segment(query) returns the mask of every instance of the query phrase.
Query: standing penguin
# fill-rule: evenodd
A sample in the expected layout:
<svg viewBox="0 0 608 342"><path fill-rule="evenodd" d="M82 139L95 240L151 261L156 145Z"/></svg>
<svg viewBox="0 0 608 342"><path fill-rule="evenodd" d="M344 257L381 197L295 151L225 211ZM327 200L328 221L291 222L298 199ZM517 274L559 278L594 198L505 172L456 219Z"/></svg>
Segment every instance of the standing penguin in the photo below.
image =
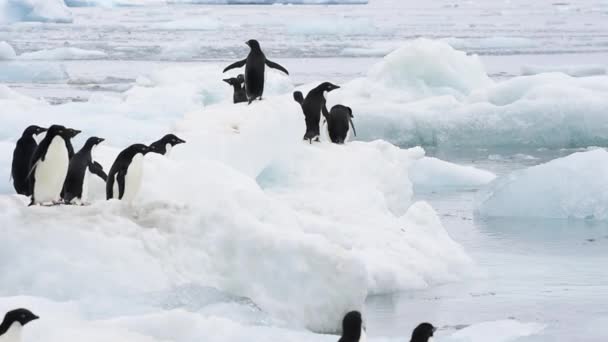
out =
<svg viewBox="0 0 608 342"><path fill-rule="evenodd" d="M141 185L143 173L143 163L144 155L155 150L154 147L141 144L134 144L120 152L109 171L106 186L106 196L108 200L114 198L124 200L129 202L133 200L137 194Z"/></svg>
<svg viewBox="0 0 608 342"><path fill-rule="evenodd" d="M234 63L225 68L223 72L225 72L234 68L239 68L245 66L245 87L249 105L257 98L261 99L264 91L265 71L265 66L279 70L289 75L288 71L280 65L267 59L262 51L260 46L257 40L250 40L245 43L250 47L250 52L246 59Z"/></svg>
<svg viewBox="0 0 608 342"><path fill-rule="evenodd" d="M436 329L432 324L428 323L422 323L419 325L413 330L412 335L410 342L428 342L430 338L432 338Z"/></svg>
<svg viewBox="0 0 608 342"><path fill-rule="evenodd" d="M47 129L35 125L31 125L25 129L21 137L17 142L13 154L12 166L11 171L11 176L13 180L13 184L15 189L18 194L29 196L31 195L31 191L29 183L28 176L30 169L30 162L38 145L33 135L37 135L47 131Z"/></svg>
<svg viewBox="0 0 608 342"><path fill-rule="evenodd" d="M68 170L63 189L63 198L65 203L70 204L77 204L81 205L86 203L88 192L88 181L89 173L97 174L106 183L107 177L101 165L93 160L92 153L95 147L105 140L103 138L91 137L86 142L84 146L74 155L70 161Z"/></svg>
<svg viewBox="0 0 608 342"><path fill-rule="evenodd" d="M324 82L309 92L304 99L302 92L297 91L293 93L294 100L301 105L305 118L306 128L306 132L303 139L312 143L313 139L319 142L320 126L319 128L321 112L325 118L329 114L326 105L326 93L340 88L340 87L329 82Z"/></svg>
<svg viewBox="0 0 608 342"><path fill-rule="evenodd" d="M356 131L352 120L353 116L351 108L343 105L334 105L326 117L324 126L331 141L337 144L342 144L350 140L351 126L353 135L356 136Z"/></svg>
<svg viewBox="0 0 608 342"><path fill-rule="evenodd" d="M21 342L21 332L22 328L30 322L39 318L30 311L26 309L21 308L7 312L0 326L0 342Z"/></svg>
<svg viewBox="0 0 608 342"><path fill-rule="evenodd" d="M151 144L150 147L153 147L153 152L167 156L169 155L171 151L174 146L180 144L185 143L185 141L179 138L173 134L168 134L159 140Z"/></svg>
<svg viewBox="0 0 608 342"><path fill-rule="evenodd" d="M246 92L245 88L243 84L245 80L243 74L239 74L236 78L223 79L223 81L227 83L233 87L233 103L239 103L248 101Z"/></svg>
<svg viewBox="0 0 608 342"><path fill-rule="evenodd" d="M45 136L36 149L32 158L29 176L32 195L32 200L30 205L37 204L58 203L68 169L69 159L67 145L72 133L69 129L61 125L52 125L48 130Z"/></svg>
<svg viewBox="0 0 608 342"><path fill-rule="evenodd" d="M342 335L338 342L366 342L366 336L362 318L361 313L357 311L351 311L345 315L342 324Z"/></svg>

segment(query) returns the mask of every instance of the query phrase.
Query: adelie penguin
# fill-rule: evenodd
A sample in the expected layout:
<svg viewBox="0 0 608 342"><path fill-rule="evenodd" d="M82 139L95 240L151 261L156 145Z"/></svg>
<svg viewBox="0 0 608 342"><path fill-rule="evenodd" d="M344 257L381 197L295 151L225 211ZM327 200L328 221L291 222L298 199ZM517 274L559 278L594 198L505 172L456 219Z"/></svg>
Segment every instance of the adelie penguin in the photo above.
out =
<svg viewBox="0 0 608 342"><path fill-rule="evenodd" d="M97 145L104 141L104 138L92 137L86 141L84 146L71 158L66 178L64 183L63 194L63 199L66 204L73 204L82 205L86 203L88 196L88 189L89 175L94 174L101 178L105 183L107 180L107 176L100 164L94 161L92 154Z"/></svg>
<svg viewBox="0 0 608 342"><path fill-rule="evenodd" d="M247 102L248 100L246 92L245 87L243 86L245 79L243 74L239 74L236 78L223 79L223 81L227 83L233 87L233 103L238 103Z"/></svg>
<svg viewBox="0 0 608 342"><path fill-rule="evenodd" d="M179 138L173 134L168 134L159 140L151 144L152 152L155 152L167 156L169 155L173 147L180 144L187 142Z"/></svg>
<svg viewBox="0 0 608 342"><path fill-rule="evenodd" d="M32 199L30 205L37 204L55 204L59 203L62 190L67 173L69 164L68 143L74 131L61 125L52 125L48 130L44 138L37 147L32 158L29 175L28 174L32 195Z"/></svg>
<svg viewBox="0 0 608 342"><path fill-rule="evenodd" d="M328 82L324 82L310 91L304 99L302 92L297 91L293 93L294 100L301 105L305 117L306 131L303 139L312 143L312 140L319 141L320 131L320 123L321 113L325 117L327 117L329 113L326 106L326 93L330 92L341 87Z"/></svg>
<svg viewBox="0 0 608 342"><path fill-rule="evenodd" d="M150 152L154 152L154 147L141 144L134 144L120 152L109 171L106 186L106 195L107 199L119 199L131 202L137 194L141 185L143 173L143 163L144 155Z"/></svg>
<svg viewBox="0 0 608 342"><path fill-rule="evenodd" d="M25 129L20 139L17 142L13 154L11 173L14 187L17 193L22 195L31 196L31 190L28 178L31 160L38 145L34 137L35 136L47 131L47 129L35 125L31 125Z"/></svg>
<svg viewBox="0 0 608 342"><path fill-rule="evenodd" d="M265 71L265 66L279 70L289 75L288 71L280 65L267 59L262 51L260 46L257 40L250 40L245 43L250 47L250 52L246 59L234 63L225 68L223 72L236 68L239 68L245 66L245 88L248 101L249 104L256 99L261 99L264 91Z"/></svg>
<svg viewBox="0 0 608 342"><path fill-rule="evenodd" d="M421 323L413 330L412 335L410 342L426 342L430 341L433 336L436 329L432 324L428 323Z"/></svg>
<svg viewBox="0 0 608 342"><path fill-rule="evenodd" d="M325 118L324 123L324 127L330 140L334 143L338 144L342 144L348 141L352 135L356 136L356 131L352 120L353 116L351 108L343 105L334 105L329 113Z"/></svg>
<svg viewBox="0 0 608 342"><path fill-rule="evenodd" d="M361 313L357 311L351 311L344 316L342 324L342 335L338 342L366 342L366 336L365 329L362 318Z"/></svg>
<svg viewBox="0 0 608 342"><path fill-rule="evenodd" d="M30 311L26 309L21 308L21 309L12 310L5 314L4 318L0 326L0 342L21 342L21 332L23 327L29 323L34 320L39 319L39 317L34 314Z"/></svg>

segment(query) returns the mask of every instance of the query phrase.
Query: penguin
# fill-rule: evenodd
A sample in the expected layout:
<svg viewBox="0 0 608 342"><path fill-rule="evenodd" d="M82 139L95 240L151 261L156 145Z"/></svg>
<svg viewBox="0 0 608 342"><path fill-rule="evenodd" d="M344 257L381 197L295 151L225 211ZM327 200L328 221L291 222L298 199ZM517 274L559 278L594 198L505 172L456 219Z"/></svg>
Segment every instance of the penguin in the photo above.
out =
<svg viewBox="0 0 608 342"><path fill-rule="evenodd" d="M410 342L428 342L433 336L436 329L432 324L428 323L421 323L413 330L412 335Z"/></svg>
<svg viewBox="0 0 608 342"><path fill-rule="evenodd" d="M356 135L356 130L352 120L353 116L351 108L343 105L334 105L324 120L324 127L330 140L334 143L338 144L342 144L350 140L351 132L350 128L352 127L352 132L355 137Z"/></svg>
<svg viewBox="0 0 608 342"><path fill-rule="evenodd" d="M302 92L297 91L293 93L294 100L301 105L305 118L306 128L306 132L303 138L304 140L308 140L311 144L313 140L319 141L320 127L319 128L321 112L325 118L328 116L328 111L326 105L326 93L330 92L341 87L328 82L324 82L309 92L304 99Z"/></svg>
<svg viewBox="0 0 608 342"><path fill-rule="evenodd" d="M344 316L342 324L342 335L338 342L365 342L366 340L365 328L363 324L361 313L357 311L351 311Z"/></svg>
<svg viewBox="0 0 608 342"><path fill-rule="evenodd" d="M246 91L243 85L245 79L243 74L240 74L235 78L222 79L222 80L232 86L234 91L233 96L233 103L239 103L248 101Z"/></svg>
<svg viewBox="0 0 608 342"><path fill-rule="evenodd" d="M21 308L14 310L10 311L5 314L4 319L0 325L0 342L21 342L21 332L22 328L30 322L40 318L34 314L30 311L26 309Z"/></svg>
<svg viewBox="0 0 608 342"><path fill-rule="evenodd" d="M32 192L32 199L30 205L37 204L59 203L62 190L69 164L69 159L67 143L73 134L72 130L60 125L52 125L48 130L44 138L37 147L31 160L29 176L30 182L30 188Z"/></svg>
<svg viewBox="0 0 608 342"><path fill-rule="evenodd" d="M140 187L143 174L143 159L145 154L155 151L155 147L141 144L134 144L120 152L109 171L106 186L106 196L108 200L114 198L124 200L130 202L134 199Z"/></svg>
<svg viewBox="0 0 608 342"><path fill-rule="evenodd" d="M47 129L35 125L31 125L25 129L21 137L17 142L13 154L11 176L13 180L13 184L15 189L18 194L29 196L31 195L31 191L28 178L28 174L30 170L30 163L34 153L38 145L34 137L35 136L47 131Z"/></svg>
<svg viewBox="0 0 608 342"><path fill-rule="evenodd" d="M250 52L246 59L234 63L225 68L223 72L236 68L239 68L245 66L245 87L248 103L251 104L254 100L259 98L261 100L264 88L265 66L279 70L288 75L290 74L285 68L278 64L267 59L262 51L258 41L256 40L250 40L245 43L250 47Z"/></svg>
<svg viewBox="0 0 608 342"><path fill-rule="evenodd" d="M66 204L75 204L82 205L86 203L88 192L88 178L90 173L97 175L105 182L107 182L107 176L101 165L93 160L92 153L96 146L106 139L95 137L90 137L85 144L70 160L68 170L63 189L63 199Z"/></svg>
<svg viewBox="0 0 608 342"><path fill-rule="evenodd" d="M67 128L69 137L70 138L66 139L66 147L68 151L68 156L70 160L74 155L74 149L72 144L71 139L78 135L82 131L69 128Z"/></svg>
<svg viewBox="0 0 608 342"><path fill-rule="evenodd" d="M168 134L163 137L149 146L154 147L153 152L167 156L169 155L171 151L174 146L180 144L185 143L185 141L179 138L173 134Z"/></svg>

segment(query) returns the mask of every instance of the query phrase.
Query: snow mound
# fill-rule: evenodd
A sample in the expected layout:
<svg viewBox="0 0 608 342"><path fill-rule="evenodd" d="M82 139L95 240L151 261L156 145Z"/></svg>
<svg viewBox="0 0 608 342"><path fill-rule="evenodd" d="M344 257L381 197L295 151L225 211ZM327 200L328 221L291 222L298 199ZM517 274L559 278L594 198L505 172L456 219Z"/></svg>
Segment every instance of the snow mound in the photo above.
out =
<svg viewBox="0 0 608 342"><path fill-rule="evenodd" d="M66 23L71 23L73 20L70 12L63 0L3 0L0 3L0 22L9 23L23 21L47 22Z"/></svg>
<svg viewBox="0 0 608 342"><path fill-rule="evenodd" d="M16 58L16 53L12 46L6 42L1 40L0 45L0 60L11 60Z"/></svg>
<svg viewBox="0 0 608 342"><path fill-rule="evenodd" d="M491 182L496 178L496 175L488 171L483 170L470 166L463 166L451 163L432 157L426 157L416 161L412 166L410 170L410 178L414 185L416 191L434 191L438 189L457 189L478 188Z"/></svg>
<svg viewBox="0 0 608 342"><path fill-rule="evenodd" d="M10 61L6 62L0 63L0 82L11 83L46 83L65 82L69 77L68 73L63 65L54 63L38 62L34 63L30 62Z"/></svg>
<svg viewBox="0 0 608 342"><path fill-rule="evenodd" d="M607 74L607 67L600 65L582 65L560 66L547 66L527 65L521 67L521 75L534 75L544 73L557 72L561 72L571 76L578 77L582 77L598 75L603 75Z"/></svg>
<svg viewBox="0 0 608 342"><path fill-rule="evenodd" d="M477 55L468 55L464 52L456 50L445 43L426 39L418 39L406 43L401 47L385 57L383 61L372 67L368 74L368 81L381 84L388 89L398 92L403 100L411 98L413 93L421 97L436 95L452 95L461 97L469 94L474 89L491 85L492 82L486 73L483 65ZM375 88L369 84L368 88Z"/></svg>
<svg viewBox="0 0 608 342"><path fill-rule="evenodd" d="M34 52L22 53L19 57L20 59L29 60L65 60L88 59L97 59L102 58L107 56L106 52L94 50L87 50L78 48L70 47L63 47L54 49L35 51Z"/></svg>
<svg viewBox="0 0 608 342"><path fill-rule="evenodd" d="M602 149L592 151L575 153L569 156L551 161L547 163L516 172L496 180L482 200L478 209L481 215L492 217L530 217L564 219L566 218L608 220L608 152Z"/></svg>

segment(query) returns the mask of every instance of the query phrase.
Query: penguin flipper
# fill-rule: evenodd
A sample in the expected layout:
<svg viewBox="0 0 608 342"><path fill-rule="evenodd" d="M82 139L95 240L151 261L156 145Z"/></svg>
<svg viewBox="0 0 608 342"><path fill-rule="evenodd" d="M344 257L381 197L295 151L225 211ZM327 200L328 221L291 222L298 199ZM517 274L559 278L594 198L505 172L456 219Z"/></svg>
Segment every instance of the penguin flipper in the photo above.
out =
<svg viewBox="0 0 608 342"><path fill-rule="evenodd" d="M289 72L282 66L277 63L271 61L267 59L266 60L265 62L268 67L279 70L283 72L288 75L289 75Z"/></svg>
<svg viewBox="0 0 608 342"><path fill-rule="evenodd" d="M353 132L355 137L357 136L356 131L354 124L352 120L353 119L349 117L350 124L353 129Z"/></svg>
<svg viewBox="0 0 608 342"><path fill-rule="evenodd" d="M102 179L102 180L107 181L108 176L107 175L103 170L103 168L98 162L94 161L90 164L89 163L89 168L90 172L96 175Z"/></svg>
<svg viewBox="0 0 608 342"><path fill-rule="evenodd" d="M229 70L236 68L238 68L243 67L246 63L247 59L242 59L244 60L238 61L226 67L223 71L224 73Z"/></svg>
<svg viewBox="0 0 608 342"><path fill-rule="evenodd" d="M302 107L304 100L303 93L299 91L295 91L293 94L293 96L294 100L300 104Z"/></svg>
<svg viewBox="0 0 608 342"><path fill-rule="evenodd" d="M116 179L118 186L119 194L118 198L121 199L122 199L125 191L125 186L126 170L124 171L119 171L117 174Z"/></svg>

